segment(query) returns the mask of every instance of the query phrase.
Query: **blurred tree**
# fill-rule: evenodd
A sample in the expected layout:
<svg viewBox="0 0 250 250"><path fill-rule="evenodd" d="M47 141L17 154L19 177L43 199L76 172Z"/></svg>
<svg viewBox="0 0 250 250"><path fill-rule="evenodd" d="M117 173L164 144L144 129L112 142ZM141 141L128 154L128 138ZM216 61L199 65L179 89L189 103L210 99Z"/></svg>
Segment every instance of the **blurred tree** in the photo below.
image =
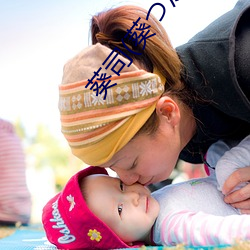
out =
<svg viewBox="0 0 250 250"><path fill-rule="evenodd" d="M21 120L16 120L15 125L18 135L25 141L24 146L25 149L28 167L38 169L50 167L52 168L55 175L56 186L58 191L62 188L69 178L75 173L81 169L85 167L85 165L79 159L72 155L71 151L68 145L65 140L60 140L54 136L52 134L48 128L44 124L39 124L37 127L36 134L32 138L28 137Z"/></svg>
<svg viewBox="0 0 250 250"><path fill-rule="evenodd" d="M22 139L25 139L26 137L26 132L24 127L22 123L20 118L19 118L14 122L13 126L14 125L17 135Z"/></svg>

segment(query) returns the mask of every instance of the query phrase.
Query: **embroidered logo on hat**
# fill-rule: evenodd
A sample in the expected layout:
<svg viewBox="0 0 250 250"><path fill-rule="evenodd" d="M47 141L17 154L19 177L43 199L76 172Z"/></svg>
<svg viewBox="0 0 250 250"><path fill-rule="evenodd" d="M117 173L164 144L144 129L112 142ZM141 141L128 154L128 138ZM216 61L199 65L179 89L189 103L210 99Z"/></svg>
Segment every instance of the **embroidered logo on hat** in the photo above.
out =
<svg viewBox="0 0 250 250"><path fill-rule="evenodd" d="M102 238L100 231L99 233L95 228L94 230L90 229L88 233L88 237L89 236L91 240L95 240L99 242Z"/></svg>
<svg viewBox="0 0 250 250"><path fill-rule="evenodd" d="M70 204L69 211L72 211L73 207L74 209L75 204L74 197L72 195L68 195L70 196L67 196L67 200L68 200Z"/></svg>

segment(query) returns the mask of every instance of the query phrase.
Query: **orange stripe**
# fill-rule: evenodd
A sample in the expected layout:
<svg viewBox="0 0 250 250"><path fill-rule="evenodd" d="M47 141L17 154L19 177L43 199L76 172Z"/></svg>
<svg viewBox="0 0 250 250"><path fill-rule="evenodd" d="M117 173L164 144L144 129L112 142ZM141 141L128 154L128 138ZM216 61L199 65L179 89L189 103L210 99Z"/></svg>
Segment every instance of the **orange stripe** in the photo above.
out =
<svg viewBox="0 0 250 250"><path fill-rule="evenodd" d="M104 109L100 110L94 110L86 111L79 113L68 115L61 115L61 122L67 122L78 121L84 119L90 119L94 117L103 117L104 115L107 116L112 114L125 112L134 109L138 109L143 108L150 105L152 103L157 99L160 97L158 96L145 100L141 101L138 103L136 102L132 104L130 103L119 106L107 108L107 106L105 110Z"/></svg>
<svg viewBox="0 0 250 250"><path fill-rule="evenodd" d="M119 79L119 80L131 77L139 76L149 73L143 70L139 70L137 71L121 73L121 75L120 76L116 75L114 75L109 79L113 81L115 81L113 80ZM59 90L65 90L73 88L75 88L86 85L88 82L88 80L85 80L83 81L72 83L61 85L59 85ZM95 80L98 82L102 82L104 80Z"/></svg>
<svg viewBox="0 0 250 250"><path fill-rule="evenodd" d="M108 125L104 127L102 127L93 131L86 133L83 132L83 134L71 135L64 134L66 139L70 142L78 142L84 140L90 139L106 132L110 130L114 127L118 125L118 124L122 122L123 121L119 121Z"/></svg>

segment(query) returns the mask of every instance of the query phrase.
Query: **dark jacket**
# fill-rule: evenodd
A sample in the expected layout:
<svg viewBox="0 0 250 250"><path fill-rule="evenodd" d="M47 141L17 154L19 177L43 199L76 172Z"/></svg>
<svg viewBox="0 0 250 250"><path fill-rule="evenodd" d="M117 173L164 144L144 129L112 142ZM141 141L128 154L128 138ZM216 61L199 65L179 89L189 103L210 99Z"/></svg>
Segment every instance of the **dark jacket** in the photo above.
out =
<svg viewBox="0 0 250 250"><path fill-rule="evenodd" d="M188 162L199 163L203 162L203 156L210 145L220 139L243 139L246 135L250 134L250 38L250 0L240 0L233 9L217 19L203 30L196 35L187 43L176 48L178 54L184 66L183 73L183 78L186 84L207 102L199 102L194 104L192 108L197 121L197 130L196 134L180 154L180 158Z"/></svg>

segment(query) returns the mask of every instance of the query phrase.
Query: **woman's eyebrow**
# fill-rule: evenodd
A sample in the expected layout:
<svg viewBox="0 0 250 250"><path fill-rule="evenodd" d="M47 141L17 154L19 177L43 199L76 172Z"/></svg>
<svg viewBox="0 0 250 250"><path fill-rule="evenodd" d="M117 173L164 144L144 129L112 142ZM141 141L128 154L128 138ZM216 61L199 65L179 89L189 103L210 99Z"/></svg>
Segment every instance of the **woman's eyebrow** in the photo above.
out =
<svg viewBox="0 0 250 250"><path fill-rule="evenodd" d="M117 163L127 157L124 157L126 156L122 157L122 158L117 160L109 166L107 167L114 171L112 168L113 166L117 164Z"/></svg>
<svg viewBox="0 0 250 250"><path fill-rule="evenodd" d="M112 168L118 161L116 161L109 166L106 168L109 168L114 171Z"/></svg>
<svg viewBox="0 0 250 250"><path fill-rule="evenodd" d="M136 168L137 164L138 160L137 162L138 157L139 156L137 156L134 161L132 165L128 170L132 170Z"/></svg>

